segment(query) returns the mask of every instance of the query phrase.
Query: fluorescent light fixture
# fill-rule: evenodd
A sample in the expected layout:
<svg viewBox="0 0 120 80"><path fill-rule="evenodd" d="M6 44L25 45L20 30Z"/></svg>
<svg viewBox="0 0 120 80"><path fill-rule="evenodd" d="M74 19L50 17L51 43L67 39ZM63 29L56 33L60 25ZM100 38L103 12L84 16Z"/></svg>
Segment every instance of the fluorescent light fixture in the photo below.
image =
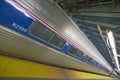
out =
<svg viewBox="0 0 120 80"><path fill-rule="evenodd" d="M115 41L113 34L112 30L111 32L110 30L107 34L110 44L110 46L111 46L114 57L118 70L120 70L118 59L117 54L116 48Z"/></svg>

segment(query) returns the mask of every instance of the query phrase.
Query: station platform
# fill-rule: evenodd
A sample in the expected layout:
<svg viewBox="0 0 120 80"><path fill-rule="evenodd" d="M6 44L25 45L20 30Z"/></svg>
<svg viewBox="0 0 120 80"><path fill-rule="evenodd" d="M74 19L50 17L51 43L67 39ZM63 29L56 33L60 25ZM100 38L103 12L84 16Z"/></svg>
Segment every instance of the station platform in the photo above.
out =
<svg viewBox="0 0 120 80"><path fill-rule="evenodd" d="M24 60L16 58L3 55L0 54L0 80L117 80L117 79L110 77L101 75L93 74L88 73L79 71L72 70L61 68L56 67L47 65L34 62L28 61L29 60Z"/></svg>

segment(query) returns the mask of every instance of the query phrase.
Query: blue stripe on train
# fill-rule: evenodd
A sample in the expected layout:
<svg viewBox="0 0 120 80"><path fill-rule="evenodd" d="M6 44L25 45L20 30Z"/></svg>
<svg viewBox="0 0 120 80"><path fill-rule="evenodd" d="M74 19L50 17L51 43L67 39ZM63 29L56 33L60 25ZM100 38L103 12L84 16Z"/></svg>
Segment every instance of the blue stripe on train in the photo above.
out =
<svg viewBox="0 0 120 80"><path fill-rule="evenodd" d="M45 42L45 41L40 40L40 39L33 36L28 33L29 32L25 30L28 30L29 26L31 25L34 20L32 18L28 17L22 12L17 9L10 4L3 0L0 0L0 7L1 5L0 10L0 25L4 25L6 27L16 31L17 32L21 33L19 34L23 34L23 35L28 37L39 42L52 48L62 52L68 55L77 59L81 60L81 58L79 58L76 56L74 56L70 54L68 54L68 49L71 45L68 43L66 43L63 49L60 49L50 44Z"/></svg>
<svg viewBox="0 0 120 80"><path fill-rule="evenodd" d="M66 50L66 46L65 49L60 49L52 45L47 43L44 41L40 40L40 39L33 36L28 33L28 31L27 31L30 26L34 20L31 18L27 16L22 12L20 11L10 4L3 0L0 0L0 7L1 5L0 10L0 25L4 25L4 26L13 30L20 33L20 34L24 34L23 35L35 40L44 44L45 45L46 45L59 51L65 52L64 51Z"/></svg>
<svg viewBox="0 0 120 80"><path fill-rule="evenodd" d="M29 17L28 17L20 11L15 8L16 7L10 6L12 5L3 0L0 0L0 25L3 25L9 28L14 30L23 34L26 32L28 31L26 31L33 21L33 19Z"/></svg>

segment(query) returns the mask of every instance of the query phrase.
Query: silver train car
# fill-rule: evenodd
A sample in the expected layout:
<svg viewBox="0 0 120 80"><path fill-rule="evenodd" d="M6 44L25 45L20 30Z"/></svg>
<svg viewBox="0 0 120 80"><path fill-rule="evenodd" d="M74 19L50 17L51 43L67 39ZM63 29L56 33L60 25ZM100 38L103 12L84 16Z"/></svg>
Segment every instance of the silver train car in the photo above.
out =
<svg viewBox="0 0 120 80"><path fill-rule="evenodd" d="M105 75L117 75L116 73L109 64L99 52L88 39L84 34L77 26L65 13L58 5L51 0L0 0L0 6L1 4L0 11L0 53L7 55L13 56L30 60L40 62L47 64L65 68L83 71L95 73Z"/></svg>

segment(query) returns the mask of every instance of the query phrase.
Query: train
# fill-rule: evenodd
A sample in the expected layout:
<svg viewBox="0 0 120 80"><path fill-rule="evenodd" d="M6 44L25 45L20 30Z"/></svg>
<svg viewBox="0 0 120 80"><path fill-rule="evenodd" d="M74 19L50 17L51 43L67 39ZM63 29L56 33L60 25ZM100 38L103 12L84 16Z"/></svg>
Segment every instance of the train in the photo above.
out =
<svg viewBox="0 0 120 80"><path fill-rule="evenodd" d="M59 6L56 2L55 4L52 0L0 0L0 52L3 54L20 58L28 59L29 60L47 64L50 65L64 68L93 73L109 76L116 76L117 74L114 70L104 58L100 53L93 45L85 35L77 26L68 16Z"/></svg>

